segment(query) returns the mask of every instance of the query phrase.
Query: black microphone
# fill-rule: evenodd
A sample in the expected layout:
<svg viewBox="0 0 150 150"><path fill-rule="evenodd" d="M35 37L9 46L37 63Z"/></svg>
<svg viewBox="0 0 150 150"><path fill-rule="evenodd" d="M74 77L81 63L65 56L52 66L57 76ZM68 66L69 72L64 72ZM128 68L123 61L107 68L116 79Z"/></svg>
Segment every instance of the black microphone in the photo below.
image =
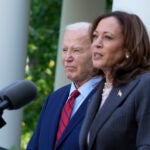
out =
<svg viewBox="0 0 150 150"><path fill-rule="evenodd" d="M37 89L34 83L30 81L24 80L18 80L11 84L6 87L0 91L0 111L1 111L7 108L7 109L14 110L12 109L17 109L25 105L33 100L37 95Z"/></svg>

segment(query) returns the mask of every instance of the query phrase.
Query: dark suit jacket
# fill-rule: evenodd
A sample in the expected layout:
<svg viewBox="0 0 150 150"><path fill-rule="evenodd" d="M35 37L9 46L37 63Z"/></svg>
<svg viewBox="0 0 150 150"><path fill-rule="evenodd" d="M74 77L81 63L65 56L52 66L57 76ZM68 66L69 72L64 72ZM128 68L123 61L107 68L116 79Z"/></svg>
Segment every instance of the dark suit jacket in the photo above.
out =
<svg viewBox="0 0 150 150"><path fill-rule="evenodd" d="M113 88L109 96L100 110L98 112L98 108L101 100L101 97L104 81L101 82L99 89L93 96L90 101L89 107L88 107L86 116L81 130L80 137L80 146L81 150L150 150L150 73L146 73L139 76L128 84L124 86L117 88ZM89 132L89 140L87 143L87 135Z"/></svg>
<svg viewBox="0 0 150 150"><path fill-rule="evenodd" d="M40 117L37 127L27 147L27 150L79 150L79 133L83 120L85 116L87 106L87 102L89 98L94 92L96 88L93 90L82 104L76 113L72 118L58 143L57 143L56 147L54 147L55 139L56 134L59 120L61 113L62 108L68 97L71 85L68 85L61 88L49 95L43 108Z"/></svg>

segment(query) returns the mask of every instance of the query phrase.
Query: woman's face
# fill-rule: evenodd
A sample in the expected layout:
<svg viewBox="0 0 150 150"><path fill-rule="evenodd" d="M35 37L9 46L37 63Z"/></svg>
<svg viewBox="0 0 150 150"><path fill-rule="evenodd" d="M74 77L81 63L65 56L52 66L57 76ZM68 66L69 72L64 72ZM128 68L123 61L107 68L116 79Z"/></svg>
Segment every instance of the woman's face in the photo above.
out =
<svg viewBox="0 0 150 150"><path fill-rule="evenodd" d="M95 68L102 69L105 73L105 71L109 71L117 64L121 62L124 57L125 53L123 49L124 40L121 27L118 21L115 17L107 17L109 18L105 18L100 21L95 30L93 33L92 52L92 56L93 64Z"/></svg>

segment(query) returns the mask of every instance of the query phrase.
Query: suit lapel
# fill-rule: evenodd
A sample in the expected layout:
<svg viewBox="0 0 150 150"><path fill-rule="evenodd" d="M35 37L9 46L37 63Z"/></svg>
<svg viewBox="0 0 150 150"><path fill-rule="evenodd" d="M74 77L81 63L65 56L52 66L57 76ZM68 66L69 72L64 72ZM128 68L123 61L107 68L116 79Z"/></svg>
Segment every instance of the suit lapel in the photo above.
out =
<svg viewBox="0 0 150 150"><path fill-rule="evenodd" d="M99 84L96 89L96 91L92 97L90 98L88 106L89 105L91 105L88 109L89 114L86 116L89 118L87 118L89 122L93 121L93 119L97 112L99 108L99 106L101 102L101 96L100 96L102 92L104 84L105 81L103 79Z"/></svg>
<svg viewBox="0 0 150 150"><path fill-rule="evenodd" d="M87 139L87 134L95 116L98 110L101 100L100 93L102 93L102 91L104 84L104 82L106 81L102 80L97 87L95 92L92 97L90 97L88 105L88 107L85 118L84 117L84 121L81 129L80 136L80 140L79 138L80 144L81 145L83 146L81 147L85 147Z"/></svg>
<svg viewBox="0 0 150 150"><path fill-rule="evenodd" d="M55 138L57 131L58 124L61 113L62 108L64 105L69 94L70 89L70 85L68 86L63 90L59 92L59 95L58 93L52 96L54 97L50 98L53 100L52 103L48 104L51 105L46 109L48 109L47 113L47 116L49 116L47 124L47 129L50 129L44 134L48 134L48 141L50 141L46 143L49 143L49 147L50 149L54 149ZM52 109L49 110L49 108L51 108L52 105L57 106L57 108L55 107L54 106L54 110L50 110ZM55 123L51 123L52 120ZM55 115L54 116L54 112L52 111L55 111ZM50 121L49 119L50 117L51 119ZM57 105L56 104L57 102Z"/></svg>
<svg viewBox="0 0 150 150"><path fill-rule="evenodd" d="M104 104L101 109L97 112L96 116L91 126L90 131L90 140L89 147L91 148L96 136L96 134L102 127L112 114L121 103L123 103L123 102L129 93L131 92L138 82L138 80L135 80L133 81L127 85L119 88L113 88L109 96L106 100Z"/></svg>

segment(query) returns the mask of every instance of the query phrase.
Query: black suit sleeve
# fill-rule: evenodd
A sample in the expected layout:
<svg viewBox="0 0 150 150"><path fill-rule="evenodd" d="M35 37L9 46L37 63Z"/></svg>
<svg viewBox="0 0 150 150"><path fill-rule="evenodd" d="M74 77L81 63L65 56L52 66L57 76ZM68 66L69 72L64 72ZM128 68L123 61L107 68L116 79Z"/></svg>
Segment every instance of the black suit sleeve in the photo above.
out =
<svg viewBox="0 0 150 150"><path fill-rule="evenodd" d="M135 96L136 106L137 112L136 117L138 126L137 139L137 150L150 150L150 78L148 77L146 78L142 79L140 83L137 88L137 95Z"/></svg>

